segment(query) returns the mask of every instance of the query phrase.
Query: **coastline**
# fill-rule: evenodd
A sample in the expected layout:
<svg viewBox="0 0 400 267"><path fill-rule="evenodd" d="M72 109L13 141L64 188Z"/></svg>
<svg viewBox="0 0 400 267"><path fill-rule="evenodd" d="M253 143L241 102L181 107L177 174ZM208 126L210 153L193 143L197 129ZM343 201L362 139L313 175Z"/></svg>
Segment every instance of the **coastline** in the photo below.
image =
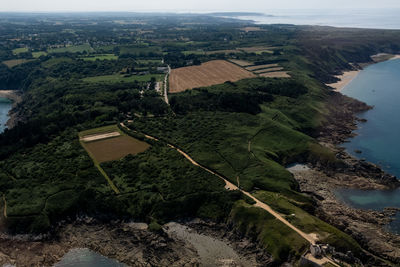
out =
<svg viewBox="0 0 400 267"><path fill-rule="evenodd" d="M368 266L390 266L384 259L396 264L400 263L400 236L390 232L385 228L393 219L400 209L388 207L381 212L377 211L356 209L341 201L335 193L336 190L343 188L367 190L388 190L400 187L400 181L394 176L387 173L376 165L354 157L346 152L344 148L340 147L348 138L354 137L354 132L363 121L356 116L359 113L372 108L361 101L344 95L339 92L332 91L327 104L329 111L325 125L321 129L317 139L321 145L329 148L342 163L338 166L327 166L322 163L308 163L309 170L298 170L292 172L299 184L301 192L307 194L313 198L316 204L316 210L315 215L328 223L349 234L365 249L365 256L368 261Z"/></svg>
<svg viewBox="0 0 400 267"><path fill-rule="evenodd" d="M360 64L360 68L358 69L348 71L344 71L341 75L337 75L335 76L338 80L338 81L334 83L326 84L328 86L334 89L332 90L336 92L341 92L344 88L356 78L364 68L370 65L382 62L389 60L393 60L400 59L400 55L395 54L391 54L381 53L379 54L373 55L371 56L372 62L370 63Z"/></svg>
<svg viewBox="0 0 400 267"><path fill-rule="evenodd" d="M334 91L339 92L345 88L348 84L356 78L361 71L362 70L354 70L350 71L346 71L341 75L334 76L339 79L337 82L329 84L325 84L328 86L334 88Z"/></svg>
<svg viewBox="0 0 400 267"><path fill-rule="evenodd" d="M6 122L6 126L10 129L14 127L18 121L18 115L17 113L13 111L17 104L21 102L22 101L22 97L19 92L18 90L0 90L0 97L6 98L11 100L12 102L12 107L8 113L9 117L8 121Z"/></svg>

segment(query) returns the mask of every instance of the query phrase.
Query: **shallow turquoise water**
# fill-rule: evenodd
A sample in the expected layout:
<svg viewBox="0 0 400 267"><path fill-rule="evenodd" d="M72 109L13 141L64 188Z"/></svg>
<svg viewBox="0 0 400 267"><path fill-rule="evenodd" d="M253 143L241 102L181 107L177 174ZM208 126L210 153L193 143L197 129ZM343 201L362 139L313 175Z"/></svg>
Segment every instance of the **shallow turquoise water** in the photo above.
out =
<svg viewBox="0 0 400 267"><path fill-rule="evenodd" d="M6 125L5 125L9 118L8 113L10 110L12 106L12 102L8 99L0 97L0 133L2 133L6 127Z"/></svg>
<svg viewBox="0 0 400 267"><path fill-rule="evenodd" d="M115 260L110 259L88 249L74 249L65 254L61 261L53 267L125 267L127 266Z"/></svg>
<svg viewBox="0 0 400 267"><path fill-rule="evenodd" d="M368 161L379 165L386 171L400 178L400 81L400 60L392 60L369 66L364 70L348 85L344 88L343 93L349 96L356 98L374 106L374 109L361 114L360 117L367 119L367 123L361 123L357 132L358 136L349 140L350 142L344 145L348 152L358 157L364 158ZM356 208L367 209L381 210L386 207L400 207L400 189L387 191L378 190L366 191L350 189L343 189L336 192L337 196L343 201ZM389 225L389 229L400 234L400 215L398 215L395 221ZM354 150L360 150L363 154L355 154Z"/></svg>

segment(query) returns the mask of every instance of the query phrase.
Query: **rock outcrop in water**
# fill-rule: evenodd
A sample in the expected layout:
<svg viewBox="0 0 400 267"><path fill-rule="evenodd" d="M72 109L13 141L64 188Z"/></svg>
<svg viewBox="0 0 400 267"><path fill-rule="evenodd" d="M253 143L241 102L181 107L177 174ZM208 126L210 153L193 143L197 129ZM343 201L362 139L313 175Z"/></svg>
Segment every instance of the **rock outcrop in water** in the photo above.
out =
<svg viewBox="0 0 400 267"><path fill-rule="evenodd" d="M353 188L365 190L380 190L398 188L400 183L396 177L386 173L380 168L374 164L355 158L338 146L354 135L353 131L357 129L357 125L361 121L356 117L357 113L372 109L366 104L338 93L333 92L329 102L330 115L327 119L325 126L318 132L318 139L322 145L326 146L336 153L336 157L343 163L339 166L327 166L322 163L313 163L310 170L293 171L294 175L300 186L300 190L308 194L314 198L317 204L316 213L318 217L351 235L365 249L364 262L367 262L367 266L392 266L381 258L389 260L396 265L400 264L400 236L388 232L384 226L391 222L398 209L388 208L381 212L369 210L361 210L352 208L339 201L333 192L338 188Z"/></svg>

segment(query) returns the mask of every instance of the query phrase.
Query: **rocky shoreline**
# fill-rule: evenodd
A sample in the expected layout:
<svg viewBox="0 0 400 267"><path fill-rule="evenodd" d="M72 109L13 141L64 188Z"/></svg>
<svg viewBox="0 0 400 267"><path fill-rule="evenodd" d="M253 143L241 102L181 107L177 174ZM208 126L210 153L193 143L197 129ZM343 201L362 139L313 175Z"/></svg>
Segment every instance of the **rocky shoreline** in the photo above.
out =
<svg viewBox="0 0 400 267"><path fill-rule="evenodd" d="M19 103L22 101L22 97L20 93L20 91L12 90L0 90L0 97L8 98L8 99L12 100L13 104L11 109L9 112L9 119L6 123L6 125L9 129L14 127L20 119L18 113L14 110L18 103Z"/></svg>
<svg viewBox="0 0 400 267"><path fill-rule="evenodd" d="M114 222L108 223L99 222L92 218L85 217L70 223L60 223L53 235L37 237L27 236L9 236L4 234L0 235L0 265L12 264L18 266L52 266L59 261L70 249L79 248L87 248L103 255L117 260L129 266L198 266L201 262L198 251L194 246L166 230L162 232L153 232L148 229L147 224L141 223ZM182 222L178 225L183 225L190 231L209 238L221 241L234 250L237 255L236 259L228 259L214 266L245 266L241 260L254 266L263 266L263 263L271 261L271 257L250 241L226 230L226 226L197 219L190 221Z"/></svg>
<svg viewBox="0 0 400 267"><path fill-rule="evenodd" d="M324 126L318 134L318 139L321 144L330 148L341 162L340 166L327 166L320 163L309 164L310 170L301 170L292 172L300 186L301 191L310 195L314 198L317 204L316 215L322 219L349 234L366 250L366 258L368 266L390 266L386 259L396 264L400 264L400 236L386 231L384 226L391 222L394 215L400 210L396 208L388 208L381 212L369 210L361 210L352 208L338 200L334 192L341 188L352 188L366 190L378 189L382 190L398 188L400 183L395 176L386 173L377 166L349 155L344 149L338 146L354 135L353 131L357 128L358 123L365 122L357 118L357 113L366 111L372 108L361 102L338 93L332 92L328 102L330 114Z"/></svg>

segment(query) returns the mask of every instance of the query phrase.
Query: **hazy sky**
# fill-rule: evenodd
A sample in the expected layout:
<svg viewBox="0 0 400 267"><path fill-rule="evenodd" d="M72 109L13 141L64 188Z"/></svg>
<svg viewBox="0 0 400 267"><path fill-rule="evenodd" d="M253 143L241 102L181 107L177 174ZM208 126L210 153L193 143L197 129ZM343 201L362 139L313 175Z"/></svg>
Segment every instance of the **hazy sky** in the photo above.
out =
<svg viewBox="0 0 400 267"><path fill-rule="evenodd" d="M289 9L302 8L302 9L313 8L400 8L400 0L0 0L0 11L187 11L194 12L217 11L251 11L268 12L269 9Z"/></svg>

